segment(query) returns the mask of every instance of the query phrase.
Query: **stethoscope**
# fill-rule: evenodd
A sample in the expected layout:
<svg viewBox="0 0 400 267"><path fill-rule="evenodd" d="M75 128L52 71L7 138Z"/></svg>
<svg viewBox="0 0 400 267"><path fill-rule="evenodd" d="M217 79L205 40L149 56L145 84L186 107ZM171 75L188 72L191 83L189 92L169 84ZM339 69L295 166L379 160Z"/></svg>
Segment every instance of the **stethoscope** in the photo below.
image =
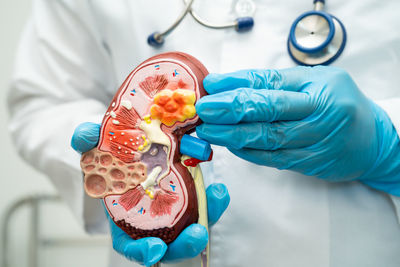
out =
<svg viewBox="0 0 400 267"><path fill-rule="evenodd" d="M338 18L323 11L325 0L313 0L314 6L314 10L303 13L292 24L287 42L287 46L289 55L297 64L310 66L319 65L328 65L338 58L344 49L346 42L346 32L344 26ZM185 8L177 19L169 28L162 32L156 32L148 36L147 42L150 46L159 47L164 43L165 37L175 29L181 22L188 13L200 24L206 27L214 29L220 29L233 28L238 32L243 32L251 30L254 25L254 20L252 16L240 16L241 14L250 14L255 12L255 3L251 0L237 0L236 5L236 10L239 10L239 15L235 21L225 24L214 24L209 22L198 15L192 8L193 0L184 0Z"/></svg>

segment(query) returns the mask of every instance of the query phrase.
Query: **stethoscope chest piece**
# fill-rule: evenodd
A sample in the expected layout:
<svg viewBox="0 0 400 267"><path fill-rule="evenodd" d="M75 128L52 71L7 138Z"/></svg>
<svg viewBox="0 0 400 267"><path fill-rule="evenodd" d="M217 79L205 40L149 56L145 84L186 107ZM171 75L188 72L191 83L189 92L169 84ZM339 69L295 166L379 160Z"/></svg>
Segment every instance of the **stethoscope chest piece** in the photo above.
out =
<svg viewBox="0 0 400 267"><path fill-rule="evenodd" d="M295 20L291 27L288 40L288 51L293 60L300 65L307 65L311 66L318 65L327 65L334 61L342 52L346 43L346 32L342 23L335 17L321 10L324 4L319 1L315 1L316 5L316 10L310 11L302 14Z"/></svg>

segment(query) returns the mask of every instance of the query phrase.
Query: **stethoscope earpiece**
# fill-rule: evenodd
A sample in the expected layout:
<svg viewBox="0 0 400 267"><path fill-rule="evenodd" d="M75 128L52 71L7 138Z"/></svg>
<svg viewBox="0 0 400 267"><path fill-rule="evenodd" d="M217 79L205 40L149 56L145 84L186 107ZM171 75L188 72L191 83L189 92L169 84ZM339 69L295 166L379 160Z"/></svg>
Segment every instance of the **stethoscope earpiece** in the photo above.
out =
<svg viewBox="0 0 400 267"><path fill-rule="evenodd" d="M155 33L150 34L147 39L147 43L151 46L155 47L159 47L163 45L164 41L164 38L157 32L153 32Z"/></svg>
<svg viewBox="0 0 400 267"><path fill-rule="evenodd" d="M235 29L239 32L243 32L248 31L252 29L254 25L254 19L251 17L240 17L235 20L236 24Z"/></svg>
<svg viewBox="0 0 400 267"><path fill-rule="evenodd" d="M314 0L314 10L306 12L299 16L294 22L291 27L287 43L288 50L289 54L294 61L299 64L312 66L321 64L325 65L329 64L339 57L345 47L346 41L346 32L342 23L335 17L323 11L325 0ZM147 42L150 46L157 47L161 47L164 43L165 37L176 28L188 13L200 24L208 28L217 29L233 28L238 32L243 32L251 30L254 25L254 19L250 16L245 16L237 18L234 22L226 24L213 24L202 18L191 8L194 0L183 0L185 7L178 18L168 29L163 32L155 32L148 36ZM254 3L249 0L238 0L240 9L254 11L255 7Z"/></svg>

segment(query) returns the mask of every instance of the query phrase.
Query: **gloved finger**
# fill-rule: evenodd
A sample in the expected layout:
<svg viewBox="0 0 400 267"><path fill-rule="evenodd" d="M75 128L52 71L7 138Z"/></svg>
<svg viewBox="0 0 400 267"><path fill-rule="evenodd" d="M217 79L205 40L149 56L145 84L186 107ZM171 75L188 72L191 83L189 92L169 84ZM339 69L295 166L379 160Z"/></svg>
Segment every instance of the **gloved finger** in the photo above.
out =
<svg viewBox="0 0 400 267"><path fill-rule="evenodd" d="M228 91L212 95L204 96L197 102L196 107L197 113L203 122L217 124L235 124L241 122L254 122L259 121L268 122L286 120L297 120L302 119L310 115L314 110L314 106L309 95L305 93L297 92L278 91L270 90L256 90L248 88L241 88L232 91Z"/></svg>
<svg viewBox="0 0 400 267"><path fill-rule="evenodd" d="M340 145L330 150L322 149L316 145L305 148L295 149L282 149L274 151L259 150L246 148L238 149L228 148L232 153L241 158L259 165L262 165L276 168L282 170L290 170L299 172L305 175L314 176L330 181L337 181L338 179L343 180L342 169L338 167L338 173L333 174L325 170L336 164L337 159L333 157L338 155L336 151L341 150ZM331 160L320 160L325 157L326 158L331 158ZM345 180L351 180L350 178Z"/></svg>
<svg viewBox="0 0 400 267"><path fill-rule="evenodd" d="M236 71L231 73L221 74L212 73L205 77L203 81L204 88L209 94L213 94L225 91L232 90L242 87L247 87L255 89L269 89L280 90L299 91L307 82L311 73L312 68L301 66L287 69L277 70L253 69Z"/></svg>
<svg viewBox="0 0 400 267"><path fill-rule="evenodd" d="M216 183L209 185L206 191L207 202L208 214L208 218L209 226L211 226L215 224L220 218L227 208L230 202L230 196L227 187L223 184L219 183Z"/></svg>
<svg viewBox="0 0 400 267"><path fill-rule="evenodd" d="M116 251L130 260L135 261L143 265L150 266L158 262L164 255L167 249L167 246L160 238L150 237L134 240L121 229L109 218L111 226L111 234L113 242L113 247Z"/></svg>
<svg viewBox="0 0 400 267"><path fill-rule="evenodd" d="M261 150L272 150L294 148L300 148L312 145L323 139L329 134L330 128L322 126L313 122L307 122L290 121L286 122L266 123L242 123L234 125L219 125L203 123L195 129L198 137L207 141L210 143L235 149L250 148Z"/></svg>
<svg viewBox="0 0 400 267"><path fill-rule="evenodd" d="M228 148L232 153L241 158L259 165L261 165L278 168L279 169L290 170L300 165L298 164L307 160L308 155L301 150L291 149L282 149L274 151L260 150L247 148L237 149L232 148Z"/></svg>
<svg viewBox="0 0 400 267"><path fill-rule="evenodd" d="M92 149L97 145L99 140L100 130L101 125L96 123L89 122L85 122L77 126L75 130L71 140L71 144L72 148L78 152L83 153L88 151Z"/></svg>
<svg viewBox="0 0 400 267"><path fill-rule="evenodd" d="M176 239L169 245L166 253L161 262L177 262L184 259L192 258L196 256L202 252L205 248L208 242L208 234L207 229L203 226L199 224L192 224L182 231Z"/></svg>

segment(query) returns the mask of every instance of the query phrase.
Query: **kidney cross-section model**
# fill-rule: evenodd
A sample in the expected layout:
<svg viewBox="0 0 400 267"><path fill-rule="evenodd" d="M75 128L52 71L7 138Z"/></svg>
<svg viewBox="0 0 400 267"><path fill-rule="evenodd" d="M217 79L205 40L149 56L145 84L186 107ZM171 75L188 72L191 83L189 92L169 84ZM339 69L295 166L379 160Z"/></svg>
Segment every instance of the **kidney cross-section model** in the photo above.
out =
<svg viewBox="0 0 400 267"><path fill-rule="evenodd" d="M100 132L100 140L98 146L82 155L81 166L84 173L84 187L89 196L103 199L109 215L118 226L135 239L151 236L158 237L169 243L173 241L183 229L193 223L199 222L199 217L204 222L205 200L202 180L196 183L198 170L197 162L210 159L210 147L205 145L199 156L195 153L201 143L190 143L193 137L185 135L185 144L180 148L182 136L193 131L195 126L199 124L199 119L196 113L195 104L205 93L201 83L208 71L199 61L184 53L175 52L162 54L149 59L138 66L127 78L114 97L104 117ZM182 155L182 149L196 154L198 156Z"/></svg>

